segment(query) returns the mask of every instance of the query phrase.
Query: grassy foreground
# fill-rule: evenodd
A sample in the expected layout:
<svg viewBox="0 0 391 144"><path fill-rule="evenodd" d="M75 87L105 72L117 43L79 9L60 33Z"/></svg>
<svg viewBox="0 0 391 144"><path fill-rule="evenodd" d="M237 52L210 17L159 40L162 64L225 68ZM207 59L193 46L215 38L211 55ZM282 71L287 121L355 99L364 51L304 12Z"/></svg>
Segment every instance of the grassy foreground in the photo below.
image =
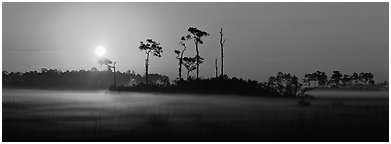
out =
<svg viewBox="0 0 391 144"><path fill-rule="evenodd" d="M33 90L20 93L14 91L8 92L3 92L3 141L274 141L384 141L389 141L388 134L389 112L387 100L362 101L336 105L327 101L317 100L310 106L303 107L298 105L295 99L285 99L227 96L216 95L199 97L194 95L183 95L136 93L73 92L43 91Z"/></svg>

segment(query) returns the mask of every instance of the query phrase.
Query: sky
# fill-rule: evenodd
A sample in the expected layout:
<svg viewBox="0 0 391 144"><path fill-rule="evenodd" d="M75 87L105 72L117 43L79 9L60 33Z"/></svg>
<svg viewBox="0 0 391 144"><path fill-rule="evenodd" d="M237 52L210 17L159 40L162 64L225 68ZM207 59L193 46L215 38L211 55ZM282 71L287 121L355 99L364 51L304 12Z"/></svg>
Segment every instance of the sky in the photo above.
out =
<svg viewBox="0 0 391 144"><path fill-rule="evenodd" d="M188 34L187 29L192 26L208 32L210 36L204 38L204 44L200 45L200 55L206 60L200 66L200 76L204 78L214 77L215 73L215 59L220 59L219 31L222 27L226 41L224 49L224 73L231 77L264 81L280 72L288 73L298 76L301 80L306 73L312 73L318 70L323 71L330 77L335 69L346 75L355 72L370 72L374 74L374 81L379 82L389 79L388 73L389 67L389 7L388 3L270 3L259 2L255 3L58 3L2 3L2 70L23 72L34 70L38 71L43 67L64 70L88 70L95 66L100 70L107 69L97 63L98 57L95 53L95 48L102 46L107 50L105 57L117 62L117 69L121 71L133 70L137 73L144 74L145 53L138 49L140 42L150 38L160 43L163 48L162 57L151 57L150 62L149 73L157 73L166 75L175 80L178 74L178 63L174 50L183 48L178 44L181 36ZM193 41L187 41L185 56L195 56L195 51ZM194 76L197 72L190 73Z"/></svg>

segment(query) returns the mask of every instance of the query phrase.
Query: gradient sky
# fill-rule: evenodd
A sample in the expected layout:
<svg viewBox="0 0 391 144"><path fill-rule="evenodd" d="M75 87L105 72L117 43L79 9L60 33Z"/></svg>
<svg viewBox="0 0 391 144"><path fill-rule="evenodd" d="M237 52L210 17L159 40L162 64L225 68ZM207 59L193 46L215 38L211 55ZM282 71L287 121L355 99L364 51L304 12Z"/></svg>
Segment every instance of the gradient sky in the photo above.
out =
<svg viewBox="0 0 391 144"><path fill-rule="evenodd" d="M301 79L307 73L311 73L317 70L324 71L330 76L333 70L339 70L344 74L350 74L354 72L373 72L376 82L388 80L389 55L389 27L388 3L2 3L3 12L2 69L10 71L22 71L39 70L43 67L70 70L90 69L95 66L102 71L106 67L98 65L94 49L99 46L104 46L107 50L106 57L116 62L119 71L133 70L137 73L143 74L144 67L145 53L138 49L139 42L151 38L161 43L164 51L161 58L151 57L150 73L158 73L170 76L171 80L177 77L178 62L173 51L181 48L178 43L181 36L187 34L188 26L195 26L210 33L210 37L204 38L204 44L200 46L200 55L206 59L200 67L200 77L214 77L214 58L220 58L219 37L219 28L222 27L227 40L225 47L225 73L232 77L234 76L263 81L280 71L296 75ZM195 56L194 44L189 41L185 56Z"/></svg>

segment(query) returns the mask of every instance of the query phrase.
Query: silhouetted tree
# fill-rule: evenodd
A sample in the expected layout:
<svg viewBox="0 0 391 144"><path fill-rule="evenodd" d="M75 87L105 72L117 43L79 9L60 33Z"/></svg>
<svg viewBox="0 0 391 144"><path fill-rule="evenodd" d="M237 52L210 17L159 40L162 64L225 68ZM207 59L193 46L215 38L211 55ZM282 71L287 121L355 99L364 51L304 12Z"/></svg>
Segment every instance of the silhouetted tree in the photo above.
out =
<svg viewBox="0 0 391 144"><path fill-rule="evenodd" d="M152 52L153 55L159 57L161 57L161 53L163 53L162 46L161 48L160 43L156 43L158 42L151 40L153 39L147 39L145 43L141 41L140 44L139 48L141 51L145 51L146 55L145 66L145 79L147 86L148 84L148 74L149 58L149 54Z"/></svg>
<svg viewBox="0 0 391 144"><path fill-rule="evenodd" d="M319 87L319 81L318 80L320 72L318 71L311 74L311 81L314 81L314 87L318 87ZM317 86L316 85L316 81L318 84Z"/></svg>
<svg viewBox="0 0 391 144"><path fill-rule="evenodd" d="M221 76L225 75L224 74L224 70L223 72L224 68L223 67L224 65L224 54L223 52L224 48L224 44L226 41L225 37L223 41L223 32L221 27L220 32L220 39L219 43L220 41L221 55Z"/></svg>
<svg viewBox="0 0 391 144"><path fill-rule="evenodd" d="M365 83L365 72L364 74L363 72L359 74L358 78L360 82L361 83Z"/></svg>
<svg viewBox="0 0 391 144"><path fill-rule="evenodd" d="M189 76L190 72L196 69L196 63L194 58L190 57L184 57L183 60L184 63L183 64L187 70L187 79L188 81L190 77Z"/></svg>
<svg viewBox="0 0 391 144"><path fill-rule="evenodd" d="M190 77L190 72L196 69L196 64L197 64L196 60L197 62L197 59L199 64L203 63L203 59L204 60L201 56L200 58L194 57L184 57L183 59L183 63L187 70L187 77L188 81Z"/></svg>
<svg viewBox="0 0 391 144"><path fill-rule="evenodd" d="M369 80L369 85L374 85L375 83L375 81L373 80Z"/></svg>
<svg viewBox="0 0 391 144"><path fill-rule="evenodd" d="M350 81L350 76L346 74L344 75L343 76L341 80L343 85L343 86L347 86Z"/></svg>
<svg viewBox="0 0 391 144"><path fill-rule="evenodd" d="M215 77L218 77L218 63L217 65L218 60L216 58L215 61Z"/></svg>
<svg viewBox="0 0 391 144"><path fill-rule="evenodd" d="M385 81L379 84L382 88L383 87L388 88L389 84L387 81Z"/></svg>
<svg viewBox="0 0 391 144"><path fill-rule="evenodd" d="M372 73L366 73L366 77L365 78L367 79L365 79L368 85L369 84L374 83L373 79L373 77L374 77ZM371 82L372 80L373 82Z"/></svg>
<svg viewBox="0 0 391 144"><path fill-rule="evenodd" d="M183 48L182 52L178 50L173 51L178 55L176 57L179 61L179 68L178 72L179 70L178 74L180 76L178 76L180 81L184 80L182 78L182 71L183 59L183 55L185 51L187 48L185 42L186 40L191 39L191 35L186 35L188 36L182 36L180 40L182 40L178 43L182 46L183 46Z"/></svg>
<svg viewBox="0 0 391 144"><path fill-rule="evenodd" d="M274 76L270 76L272 77L269 77L268 82L268 87L271 88L275 88L276 86L275 82L277 81L275 77Z"/></svg>
<svg viewBox="0 0 391 144"><path fill-rule="evenodd" d="M333 75L330 77L333 82L334 82L336 86L339 86L340 80L341 82L342 74L338 71L333 71Z"/></svg>
<svg viewBox="0 0 391 144"><path fill-rule="evenodd" d="M116 87L116 65L115 67L116 63L116 62L113 63L112 61L106 58L100 58L98 61L99 64L102 65L106 65L109 71L111 71L111 68L113 68L113 86Z"/></svg>
<svg viewBox="0 0 391 144"><path fill-rule="evenodd" d="M374 84L375 83L373 79L374 77L375 76L371 73L367 73L367 80L369 83L369 84L373 83Z"/></svg>
<svg viewBox="0 0 391 144"><path fill-rule="evenodd" d="M310 74L305 74L305 79L304 77L303 81L308 83L308 87L311 87L310 83L312 82L310 81L316 81L317 80L317 76L316 73L308 73Z"/></svg>
<svg viewBox="0 0 391 144"><path fill-rule="evenodd" d="M271 86L276 89L276 91L282 95L290 96L295 95L296 95L300 86L298 82L298 78L296 76L288 74L290 73L285 74L281 72L278 72L276 77L269 77L269 86Z"/></svg>
<svg viewBox="0 0 391 144"><path fill-rule="evenodd" d="M373 74L369 73L360 73L359 77L360 81L361 81L365 84L368 85L369 83L369 81L373 80Z"/></svg>
<svg viewBox="0 0 391 144"><path fill-rule="evenodd" d="M179 66L178 71L178 80L180 80L181 82L182 78L182 73L181 75L182 69L183 58L181 56L181 52L178 50L174 50L174 52L177 56L176 55L176 59L178 59L179 63L178 61Z"/></svg>
<svg viewBox="0 0 391 144"><path fill-rule="evenodd" d="M294 84L294 94L297 95L298 94L298 90L300 87L300 85L298 81L298 77L297 77L294 75L291 79L292 81L293 86Z"/></svg>
<svg viewBox="0 0 391 144"><path fill-rule="evenodd" d="M199 54L199 45L204 43L203 42L202 37L205 37L210 35L206 32L199 29L195 27L191 27L188 29L188 33L189 31L192 35L192 38L190 39L193 39L195 44L196 53L196 57L194 58L197 58L196 63L196 67L197 73L196 77L198 80L199 76L199 67L200 63L198 62L200 62L199 58L201 58Z"/></svg>
<svg viewBox="0 0 391 144"><path fill-rule="evenodd" d="M350 80L354 80L354 82L356 85L359 79L359 77L357 73L355 72L351 75Z"/></svg>
<svg viewBox="0 0 391 144"><path fill-rule="evenodd" d="M312 74L305 74L303 81L305 84L306 82L309 88L310 86L310 75Z"/></svg>
<svg viewBox="0 0 391 144"><path fill-rule="evenodd" d="M324 86L326 85L327 80L327 76L325 72L323 72L317 71L317 77L318 85L323 87Z"/></svg>

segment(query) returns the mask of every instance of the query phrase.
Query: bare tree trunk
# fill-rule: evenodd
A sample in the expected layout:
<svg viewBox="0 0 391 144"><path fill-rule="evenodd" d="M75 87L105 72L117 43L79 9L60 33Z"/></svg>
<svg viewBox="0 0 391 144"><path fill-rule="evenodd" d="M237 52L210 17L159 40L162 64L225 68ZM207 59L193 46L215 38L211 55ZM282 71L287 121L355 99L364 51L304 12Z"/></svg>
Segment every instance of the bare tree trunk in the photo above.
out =
<svg viewBox="0 0 391 144"><path fill-rule="evenodd" d="M184 49L182 50L179 62L179 80L182 81L183 80L182 77L182 69L183 59L183 55L187 47L184 45Z"/></svg>
<svg viewBox="0 0 391 144"><path fill-rule="evenodd" d="M179 70L178 68L179 74L179 81L183 80L182 79L182 72L181 74L182 70L182 60L180 57L179 62Z"/></svg>
<svg viewBox="0 0 391 144"><path fill-rule="evenodd" d="M195 43L196 49L196 67L197 71L196 75L197 81L199 78L199 54L198 43L197 42Z"/></svg>
<svg viewBox="0 0 391 144"><path fill-rule="evenodd" d="M115 88L116 86L116 65L115 67L116 62L114 62L114 67L113 65L114 73L114 84L113 84Z"/></svg>
<svg viewBox="0 0 391 144"><path fill-rule="evenodd" d="M187 74L187 79L188 81L190 77L189 76L190 71L188 69Z"/></svg>
<svg viewBox="0 0 391 144"><path fill-rule="evenodd" d="M223 52L225 40L225 38L223 42L223 34L222 29L221 27L220 34L220 40L221 54L221 76L225 75L224 74L224 70L223 68L224 58Z"/></svg>
<svg viewBox="0 0 391 144"><path fill-rule="evenodd" d="M218 77L218 70L217 61L219 60L215 59L215 77Z"/></svg>
<svg viewBox="0 0 391 144"><path fill-rule="evenodd" d="M148 85L148 73L149 59L149 53L147 53L146 62L145 61L146 73L145 75L146 79L146 85Z"/></svg>

